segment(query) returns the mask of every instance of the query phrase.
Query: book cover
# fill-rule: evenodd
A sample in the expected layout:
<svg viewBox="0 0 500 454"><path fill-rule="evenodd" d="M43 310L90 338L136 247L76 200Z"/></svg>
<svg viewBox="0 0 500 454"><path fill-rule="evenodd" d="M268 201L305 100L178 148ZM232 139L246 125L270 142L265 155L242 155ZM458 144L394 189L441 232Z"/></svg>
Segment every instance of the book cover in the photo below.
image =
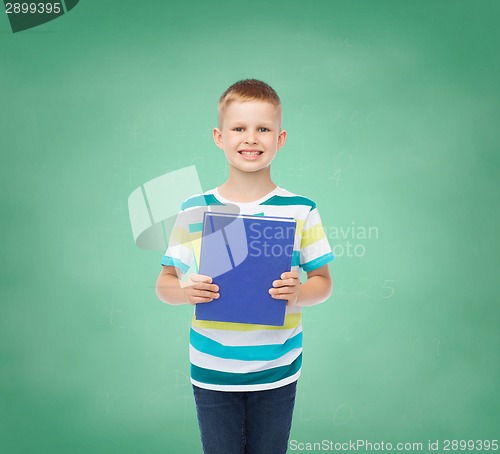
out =
<svg viewBox="0 0 500 454"><path fill-rule="evenodd" d="M296 223L295 219L282 217L206 212L204 216L200 257L199 273L212 277L214 283L218 285L220 297L208 303L200 303L196 305L195 313L198 320L206 320L283 326L287 301L274 299L269 293L273 281L279 279L283 272L290 271L295 235Z"/></svg>

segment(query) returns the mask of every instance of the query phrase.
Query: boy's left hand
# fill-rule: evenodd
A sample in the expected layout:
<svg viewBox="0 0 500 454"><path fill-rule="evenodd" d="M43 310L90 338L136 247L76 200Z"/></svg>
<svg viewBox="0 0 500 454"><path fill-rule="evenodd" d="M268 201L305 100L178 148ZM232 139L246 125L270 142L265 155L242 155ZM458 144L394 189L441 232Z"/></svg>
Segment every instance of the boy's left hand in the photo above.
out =
<svg viewBox="0 0 500 454"><path fill-rule="evenodd" d="M294 306L297 302L300 290L300 284L299 273L296 271L291 271L280 274L281 279L273 281L273 288L269 289L269 292L273 298L277 299L288 300L287 305Z"/></svg>

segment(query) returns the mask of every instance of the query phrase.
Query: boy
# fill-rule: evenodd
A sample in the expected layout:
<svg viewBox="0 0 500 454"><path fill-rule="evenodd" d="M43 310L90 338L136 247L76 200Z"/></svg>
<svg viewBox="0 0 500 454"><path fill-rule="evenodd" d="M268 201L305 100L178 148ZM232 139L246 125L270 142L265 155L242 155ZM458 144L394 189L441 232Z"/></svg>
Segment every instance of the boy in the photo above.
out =
<svg viewBox="0 0 500 454"><path fill-rule="evenodd" d="M224 152L229 166L229 177L225 183L200 195L195 195L184 202L162 263L163 267L156 284L156 292L160 300L170 304L203 304L218 298L223 289L214 284L209 276L192 273L183 282L179 279L198 258L203 211L220 211L223 206L236 206L242 214L258 214L296 218L297 224L291 271L276 277L269 292L274 299L287 300L285 323L283 327L197 320L193 314L190 336L191 378L204 454L278 454L286 452L292 419L297 381L300 374L302 355L302 337L301 308L322 302L330 296L332 285L327 263L334 258L323 229L315 203L309 199L292 193L274 184L270 175L270 165L278 150L284 145L287 133L281 129L281 102L275 91L265 83L252 78L235 83L224 92L219 101L218 127L213 130L214 143ZM308 273L306 282L300 283L298 268Z"/></svg>

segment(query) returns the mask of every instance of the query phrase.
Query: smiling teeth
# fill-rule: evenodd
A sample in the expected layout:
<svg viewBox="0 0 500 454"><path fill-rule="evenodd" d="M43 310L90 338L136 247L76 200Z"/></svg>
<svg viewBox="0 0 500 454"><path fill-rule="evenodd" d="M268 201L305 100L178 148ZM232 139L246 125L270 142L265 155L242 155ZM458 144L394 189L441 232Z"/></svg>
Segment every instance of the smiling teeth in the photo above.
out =
<svg viewBox="0 0 500 454"><path fill-rule="evenodd" d="M262 153L258 151L256 152L252 152L242 151L241 154L246 155L253 156L259 155Z"/></svg>

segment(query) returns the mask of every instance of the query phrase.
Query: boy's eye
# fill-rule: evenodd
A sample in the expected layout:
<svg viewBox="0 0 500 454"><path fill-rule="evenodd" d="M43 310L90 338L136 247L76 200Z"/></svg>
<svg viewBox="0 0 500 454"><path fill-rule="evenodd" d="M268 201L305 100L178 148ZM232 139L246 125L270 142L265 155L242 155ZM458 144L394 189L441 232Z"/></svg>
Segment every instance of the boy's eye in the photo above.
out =
<svg viewBox="0 0 500 454"><path fill-rule="evenodd" d="M268 132L269 130L268 128L264 127L259 127L258 130L260 132ZM242 127L236 127L232 129L237 132L241 132L245 129Z"/></svg>

